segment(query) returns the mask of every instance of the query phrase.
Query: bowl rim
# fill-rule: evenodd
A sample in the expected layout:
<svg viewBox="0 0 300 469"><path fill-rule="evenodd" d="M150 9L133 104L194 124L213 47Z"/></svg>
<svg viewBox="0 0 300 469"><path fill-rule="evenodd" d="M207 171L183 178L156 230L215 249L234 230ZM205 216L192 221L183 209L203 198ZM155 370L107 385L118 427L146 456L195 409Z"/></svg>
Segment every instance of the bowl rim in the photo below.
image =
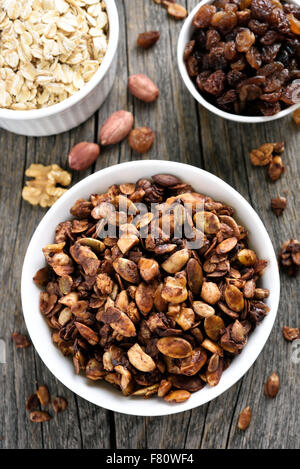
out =
<svg viewBox="0 0 300 469"><path fill-rule="evenodd" d="M29 110L15 110L3 108L0 108L0 119L13 120L28 120L45 118L58 113L62 113L67 109L75 105L87 96L102 80L109 69L116 54L119 36L119 18L115 0L105 0L107 15L108 15L109 35L107 49L103 60L98 69L91 79L79 90L71 96L56 104L44 108Z"/></svg>
<svg viewBox="0 0 300 469"><path fill-rule="evenodd" d="M177 62L180 74L184 83L194 98L204 107L216 115L225 119L242 123L262 123L276 120L285 117L294 111L299 108L300 104L295 104L287 108L272 116L248 116L238 115L223 111L207 101L197 90L194 84L188 75L185 64L183 59L184 49L187 43L186 36L190 36L189 31L192 27L192 21L195 14L202 5L209 3L213 3L214 0L201 0L192 10L187 17L182 25L177 44ZM288 0L291 4L296 2Z"/></svg>
<svg viewBox="0 0 300 469"><path fill-rule="evenodd" d="M98 171L81 180L65 193L49 210L44 216L37 227L31 239L26 252L22 269L21 290L22 309L27 329L37 353L54 376L73 392L90 402L98 406L103 407L109 410L131 415L150 416L170 415L195 408L212 400L226 391L239 381L250 368L261 352L266 343L274 324L277 314L280 290L280 281L276 256L269 236L259 216L243 196L228 184L216 176L204 170L188 164L162 160L140 160L122 163ZM232 198L237 206L235 207L237 212L245 210L248 215L252 217L257 229L264 240L264 245L268 253L270 267L268 273L272 281L273 289L270 296L273 300L271 311L260 326L262 336L252 348L252 355L248 354L238 372L232 372L226 383L221 381L217 386L209 389L209 398L189 400L174 407L167 404L163 407L152 401L151 411L145 411L141 403L144 399L125 397L120 394L116 401L108 402L99 399L102 389L97 388L97 399L87 394L87 384L83 385L84 391L76 387L78 383L75 379L85 380L84 376L73 376L69 382L62 369L58 371L51 361L51 354L41 346L39 332L35 331L32 309L32 296L27 294L33 284L32 276L27 274L32 272L31 257L36 251L35 245L39 238L40 234L51 226L57 210L67 205L68 209L72 206L78 190L84 190L89 191L90 184L97 181L106 187L105 176L111 173L117 180L125 167L132 169L132 175L136 166L153 171L153 174L166 171L182 174L193 172L206 179L213 188L214 183L223 189L227 195ZM131 402L133 398L135 402L128 411L125 402ZM59 351L59 359L68 360ZM53 354L58 350L53 344ZM224 376L233 365L223 372ZM192 395L201 395L201 390ZM114 390L109 391L111 397ZM49 329L50 342L52 343Z"/></svg>

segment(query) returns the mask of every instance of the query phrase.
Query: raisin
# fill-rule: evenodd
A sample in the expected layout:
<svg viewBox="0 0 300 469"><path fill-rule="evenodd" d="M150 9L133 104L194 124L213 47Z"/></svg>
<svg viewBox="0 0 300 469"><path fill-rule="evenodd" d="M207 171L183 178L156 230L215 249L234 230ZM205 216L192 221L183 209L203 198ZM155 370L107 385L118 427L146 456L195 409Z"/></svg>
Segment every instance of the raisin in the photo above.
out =
<svg viewBox="0 0 300 469"><path fill-rule="evenodd" d="M225 12L226 11L230 11L237 12L238 10L238 6L236 4L232 3L226 3L224 7Z"/></svg>
<svg viewBox="0 0 300 469"><path fill-rule="evenodd" d="M137 42L138 46L143 47L141 48L147 49L154 45L159 39L160 37L160 33L157 31L149 31L139 34Z"/></svg>
<svg viewBox="0 0 300 469"><path fill-rule="evenodd" d="M199 74L198 60L193 56L188 57L186 64L187 70L187 71L190 77L195 77Z"/></svg>
<svg viewBox="0 0 300 469"><path fill-rule="evenodd" d="M252 0L251 5L251 12L252 18L264 21L268 20L271 14L273 7L273 6L270 0Z"/></svg>
<svg viewBox="0 0 300 469"><path fill-rule="evenodd" d="M135 151L139 153L146 153L150 148L154 140L154 133L150 128L146 127L139 127L141 128L136 128L131 131L129 135L128 140L130 147Z"/></svg>
<svg viewBox="0 0 300 469"><path fill-rule="evenodd" d="M222 96L221 96L217 98L217 104L222 108L225 110L230 110L230 106L227 106L237 101L237 94L235 90L233 89L226 91Z"/></svg>
<svg viewBox="0 0 300 469"><path fill-rule="evenodd" d="M221 38L219 32L215 29L210 29L212 30L208 30L206 36L206 49L210 50L217 45Z"/></svg>
<svg viewBox="0 0 300 469"><path fill-rule="evenodd" d="M261 112L264 116L271 116L275 115L281 111L281 107L279 103L280 102L274 103L268 103L264 101L262 101L258 103L258 106Z"/></svg>
<svg viewBox="0 0 300 469"><path fill-rule="evenodd" d="M211 73L209 71L206 71L202 72L197 76L196 83L199 89L199 90L204 91L204 84L206 80L207 80Z"/></svg>
<svg viewBox="0 0 300 469"><path fill-rule="evenodd" d="M271 25L277 29L280 33L284 34L288 34L290 30L290 24L287 17L281 8L274 8L270 16L270 21Z"/></svg>
<svg viewBox="0 0 300 469"><path fill-rule="evenodd" d="M217 96L218 95L223 91L224 87L225 77L225 73L221 70L217 70L217 71L211 74L204 83L203 87L206 92Z"/></svg>
<svg viewBox="0 0 300 469"><path fill-rule="evenodd" d="M262 94L260 97L261 100L271 103L274 103L280 100L281 96L281 91L276 91L272 93Z"/></svg>
<svg viewBox="0 0 300 469"><path fill-rule="evenodd" d="M231 60L235 59L236 55L237 55L236 46L234 41L228 41L230 42L226 42L224 50L224 56L227 60L231 61Z"/></svg>
<svg viewBox="0 0 300 469"><path fill-rule="evenodd" d="M245 75L241 72L237 70L233 70L229 71L226 78L227 78L227 81L230 87L236 87L239 82L245 78Z"/></svg>
<svg viewBox="0 0 300 469"><path fill-rule="evenodd" d="M237 70L240 71L244 70L246 66L246 62L243 56L242 56L235 62L231 63L231 67L233 70Z"/></svg>
<svg viewBox="0 0 300 469"><path fill-rule="evenodd" d="M208 5L206 4L199 8L193 19L193 25L197 28L205 28L209 26L213 15L216 11L216 7L213 5Z"/></svg>
<svg viewBox="0 0 300 469"><path fill-rule="evenodd" d="M195 46L195 40L190 40L186 45L184 51L184 61L187 61L188 57L189 58L193 51Z"/></svg>
<svg viewBox="0 0 300 469"><path fill-rule="evenodd" d="M237 12L238 25L245 26L247 25L251 17L251 13L249 9L244 9L246 10L238 11Z"/></svg>
<svg viewBox="0 0 300 469"><path fill-rule="evenodd" d="M245 28L237 34L235 41L236 47L239 52L246 52L251 48L255 41L255 37L254 33L247 28Z"/></svg>
<svg viewBox="0 0 300 469"><path fill-rule="evenodd" d="M256 75L256 76L248 78L244 80L239 83L238 88L245 85L257 85L259 86L264 84L266 80L266 78L267 77L263 76Z"/></svg>
<svg viewBox="0 0 300 469"><path fill-rule="evenodd" d="M227 61L224 55L225 42L221 42L216 45L216 46L212 48L209 54L209 65L212 70L225 69L227 65Z"/></svg>
<svg viewBox="0 0 300 469"><path fill-rule="evenodd" d="M262 48L262 52L261 57L263 62L266 63L273 63L281 47L281 44L276 43L269 46L266 46Z"/></svg>
<svg viewBox="0 0 300 469"><path fill-rule="evenodd" d="M300 84L296 84L296 85L292 83L293 84L288 85L283 91L281 97L281 101L282 101L286 104L291 105L295 104L295 99L296 97L296 100L299 95L300 88Z"/></svg>
<svg viewBox="0 0 300 469"><path fill-rule="evenodd" d="M287 79L289 73L287 69L283 69L281 72L275 73L267 77L264 89L265 92L268 93L279 90L283 85Z"/></svg>
<svg viewBox="0 0 300 469"><path fill-rule="evenodd" d="M253 101L259 97L261 96L262 92L261 88L258 86L254 84L247 84L249 85L244 85L240 88L239 95L241 101Z"/></svg>
<svg viewBox="0 0 300 469"><path fill-rule="evenodd" d="M272 45L278 38L278 34L276 31L272 30L268 30L265 35L261 37L260 42L264 45Z"/></svg>
<svg viewBox="0 0 300 469"><path fill-rule="evenodd" d="M275 62L271 64L268 64L260 68L257 73L260 75L268 76L278 72L282 71L284 68L283 64L279 62Z"/></svg>
<svg viewBox="0 0 300 469"><path fill-rule="evenodd" d="M268 23L261 22L255 19L251 19L248 24L249 29L255 34L259 35L263 35L267 32L269 27Z"/></svg>
<svg viewBox="0 0 300 469"><path fill-rule="evenodd" d="M222 34L226 34L232 30L237 24L237 16L234 12L230 11L226 12L227 11L218 11L212 16L211 23L212 26L217 27Z"/></svg>
<svg viewBox="0 0 300 469"><path fill-rule="evenodd" d="M254 46L252 46L246 53L246 57L247 61L251 67L257 70L261 67L262 63L262 57L258 49Z"/></svg>

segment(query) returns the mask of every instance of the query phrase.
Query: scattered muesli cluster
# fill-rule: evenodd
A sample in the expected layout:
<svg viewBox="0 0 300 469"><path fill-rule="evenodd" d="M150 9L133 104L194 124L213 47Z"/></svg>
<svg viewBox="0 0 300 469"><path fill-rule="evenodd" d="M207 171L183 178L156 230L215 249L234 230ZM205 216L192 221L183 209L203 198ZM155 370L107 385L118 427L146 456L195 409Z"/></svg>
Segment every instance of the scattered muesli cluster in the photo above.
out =
<svg viewBox="0 0 300 469"><path fill-rule="evenodd" d="M105 1L96 0L0 0L0 29L1 33L0 50L0 107L16 110L25 110L36 109L53 105L66 99L82 88L94 75L102 62L107 49L108 23Z"/></svg>
<svg viewBox="0 0 300 469"><path fill-rule="evenodd" d="M194 16L193 25L195 29L190 40L186 46L184 57L188 74L205 99L221 110L234 114L255 116L259 115L272 116L295 103L299 92L299 84L295 85L294 80L299 78L299 65L300 6L277 0L246 0L231 2L217 0L211 4L202 5Z"/></svg>
<svg viewBox="0 0 300 469"><path fill-rule="evenodd" d="M284 149L284 142L279 142L277 143L267 143L262 145L257 149L253 149L250 153L250 157L251 163L255 166L268 166L268 170L267 172L269 179L273 182L279 179L285 171L285 167L279 154L283 153Z"/></svg>
<svg viewBox="0 0 300 469"><path fill-rule="evenodd" d="M67 407L67 402L65 398L58 396L51 399L49 391L47 385L41 385L36 391L35 393L30 395L26 400L25 409L30 412L29 417L31 421L37 423L41 423L49 421L52 417L48 411L49 410L40 410L40 406L48 409L50 402L55 413L57 414L64 411Z"/></svg>
<svg viewBox="0 0 300 469"><path fill-rule="evenodd" d="M267 265L266 261L258 259L255 252L248 247L247 230L235 221L232 208L207 196L194 192L192 188L172 175L159 174L151 180L141 179L135 184L114 185L104 194L94 194L87 200L79 199L71 209L74 219L59 224L56 229L55 244L46 246L43 250L48 265L36 273L34 281L45 288L40 297L40 309L53 331L52 338L64 355L72 355L76 374L85 369L86 377L93 380L103 379L121 389L124 395L159 395L169 402L182 402L206 384L217 386L224 369L228 367L233 357L242 351L252 330L263 320L270 308L263 302L270 292L257 284ZM180 238L175 237L178 229L186 220L189 234L184 232ZM108 236L106 230L117 223L117 236ZM202 244L190 247L188 241L195 238L199 234ZM192 215L188 213L183 204L192 204ZM139 211L137 204L144 203L147 210ZM159 204L159 209L153 213L152 203ZM169 225L170 233L161 229Z"/></svg>
<svg viewBox="0 0 300 469"><path fill-rule="evenodd" d="M27 348L31 346L31 343L26 335L21 334L17 332L13 332L11 337L15 344L17 349Z"/></svg>
<svg viewBox="0 0 300 469"><path fill-rule="evenodd" d="M299 273L300 261L300 241L292 239L287 241L282 245L281 250L279 256L279 261L282 268L287 272L289 276L295 276Z"/></svg>

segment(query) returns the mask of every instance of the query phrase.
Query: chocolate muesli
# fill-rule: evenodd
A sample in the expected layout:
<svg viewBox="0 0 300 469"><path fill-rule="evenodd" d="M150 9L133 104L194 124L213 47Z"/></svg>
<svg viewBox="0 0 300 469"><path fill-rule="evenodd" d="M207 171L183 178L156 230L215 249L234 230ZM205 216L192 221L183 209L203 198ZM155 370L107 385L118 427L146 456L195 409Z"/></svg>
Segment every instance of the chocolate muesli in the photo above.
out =
<svg viewBox="0 0 300 469"><path fill-rule="evenodd" d="M113 185L104 194L92 194L88 200L78 199L70 211L73 218L60 223L56 228L54 244L47 245L43 250L47 265L36 273L34 281L43 288L40 297L40 309L52 330L52 339L64 355L72 356L76 374L85 371L86 377L92 380L104 380L120 389L124 395L150 396L156 394L169 402L182 402L207 384L215 386L235 355L241 353L251 332L264 318L270 310L263 300L269 296L269 291L259 286L259 280L267 265L267 261L258 259L256 252L249 248L247 230L234 219L234 208L194 191L192 187L172 175L159 174L150 179L141 179L134 183Z"/></svg>

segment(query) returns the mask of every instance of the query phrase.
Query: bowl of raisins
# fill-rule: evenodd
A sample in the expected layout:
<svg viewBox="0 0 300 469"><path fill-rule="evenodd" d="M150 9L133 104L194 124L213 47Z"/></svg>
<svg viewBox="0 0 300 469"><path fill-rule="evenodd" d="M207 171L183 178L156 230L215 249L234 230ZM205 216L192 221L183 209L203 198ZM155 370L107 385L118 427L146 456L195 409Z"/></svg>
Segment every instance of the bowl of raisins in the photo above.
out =
<svg viewBox="0 0 300 469"><path fill-rule="evenodd" d="M191 11L182 28L178 42L177 54L179 69L184 82L193 97L203 106L220 117L235 121L249 123L257 123L275 120L289 114L300 106L300 5L297 1L274 0L203 0Z"/></svg>

